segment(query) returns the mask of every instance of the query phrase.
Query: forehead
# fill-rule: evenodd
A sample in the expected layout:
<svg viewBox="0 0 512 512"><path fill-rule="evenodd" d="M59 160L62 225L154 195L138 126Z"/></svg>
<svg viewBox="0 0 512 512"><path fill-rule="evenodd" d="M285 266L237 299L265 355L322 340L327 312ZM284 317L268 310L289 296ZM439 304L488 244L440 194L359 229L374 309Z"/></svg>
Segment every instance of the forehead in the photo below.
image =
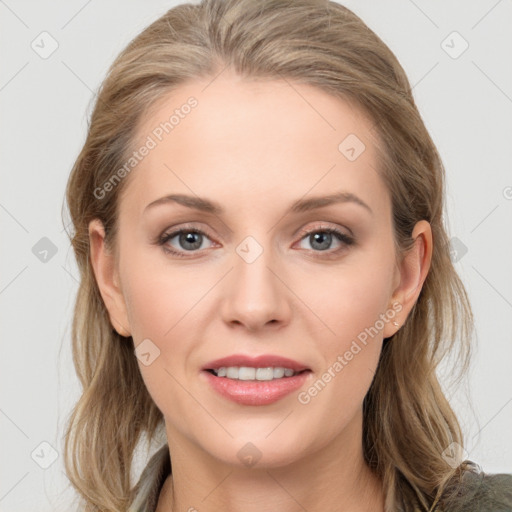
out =
<svg viewBox="0 0 512 512"><path fill-rule="evenodd" d="M366 198L364 202L373 202L376 208L385 211L387 192L378 172L377 136L372 121L354 104L333 96L311 85L294 83L287 80L247 80L226 71L216 78L196 80L183 84L160 98L141 121L138 129L135 148L149 147L130 173L123 201L135 213L140 215L147 204L165 194L178 193L214 198L219 202L228 202L235 209L259 208L269 204L289 203L308 194L315 195L345 190Z"/></svg>

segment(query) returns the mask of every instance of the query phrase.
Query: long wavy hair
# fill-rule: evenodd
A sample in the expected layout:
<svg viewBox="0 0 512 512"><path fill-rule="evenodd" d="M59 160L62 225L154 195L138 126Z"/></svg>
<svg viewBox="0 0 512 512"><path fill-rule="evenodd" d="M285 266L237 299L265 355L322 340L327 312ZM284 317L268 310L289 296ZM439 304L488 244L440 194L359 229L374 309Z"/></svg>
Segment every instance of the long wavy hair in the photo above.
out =
<svg viewBox="0 0 512 512"><path fill-rule="evenodd" d="M386 511L441 508L448 494L452 494L469 460L452 469L442 454L452 442L464 446L463 433L438 379L439 363L454 355L457 383L468 369L474 326L468 295L451 261L448 228L443 217L445 194L445 173L441 159L416 106L406 74L390 49L357 15L339 4L324 0L203 0L199 5L183 4L169 10L132 40L112 64L100 88L90 118L86 140L69 176L66 198L73 227L68 233L81 275L72 324L72 347L74 364L83 392L70 414L65 431L64 460L66 474L78 494L82 511L126 511L134 498L132 479L134 456L144 436L152 442L163 423L163 416L149 395L140 374L131 337L123 337L114 330L91 268L88 226L91 219L100 219L105 227L107 247L115 247L119 199L127 180L123 180L102 198L94 193L126 162L134 148L136 131L146 113L160 98L189 80L215 76L227 67L250 79L286 79L293 83L308 84L360 107L372 120L382 146L378 169L391 193L394 236L398 257L412 246L411 234L416 222L425 219L431 224L434 242L431 266L420 294L404 325L384 343L376 374L363 403L363 448L366 462L384 482Z"/></svg>

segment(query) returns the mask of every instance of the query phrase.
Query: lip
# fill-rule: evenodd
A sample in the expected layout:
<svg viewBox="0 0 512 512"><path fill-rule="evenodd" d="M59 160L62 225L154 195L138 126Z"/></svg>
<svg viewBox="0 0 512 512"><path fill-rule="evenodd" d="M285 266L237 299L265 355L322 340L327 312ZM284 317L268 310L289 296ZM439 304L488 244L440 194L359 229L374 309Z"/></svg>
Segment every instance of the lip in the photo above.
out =
<svg viewBox="0 0 512 512"><path fill-rule="evenodd" d="M261 406L273 403L283 398L303 386L306 381L313 373L309 370L293 376L269 381L249 381L237 380L224 377L218 377L204 369L200 374L214 390L222 396L232 401L242 405Z"/></svg>
<svg viewBox="0 0 512 512"><path fill-rule="evenodd" d="M289 368L297 372L311 369L306 365L288 358L276 355L268 354L253 357L241 354L235 354L233 355L218 359L209 362L202 367L202 370L206 370L217 369L221 367L232 367L236 366L239 367L243 366L248 367L280 367Z"/></svg>

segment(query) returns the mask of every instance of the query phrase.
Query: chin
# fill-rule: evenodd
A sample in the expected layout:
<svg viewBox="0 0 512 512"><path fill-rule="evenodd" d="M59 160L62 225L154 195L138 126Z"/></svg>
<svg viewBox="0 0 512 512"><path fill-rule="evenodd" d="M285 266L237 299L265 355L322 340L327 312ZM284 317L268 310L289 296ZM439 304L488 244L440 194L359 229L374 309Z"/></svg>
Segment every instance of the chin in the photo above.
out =
<svg viewBox="0 0 512 512"><path fill-rule="evenodd" d="M291 433L289 429L282 435L275 433L268 434L272 429L261 430L253 435L249 432L239 437L225 439L223 443L216 443L211 447L203 446L212 456L226 464L241 468L271 469L283 467L296 462L301 456L305 456L304 436L299 435L299 433Z"/></svg>

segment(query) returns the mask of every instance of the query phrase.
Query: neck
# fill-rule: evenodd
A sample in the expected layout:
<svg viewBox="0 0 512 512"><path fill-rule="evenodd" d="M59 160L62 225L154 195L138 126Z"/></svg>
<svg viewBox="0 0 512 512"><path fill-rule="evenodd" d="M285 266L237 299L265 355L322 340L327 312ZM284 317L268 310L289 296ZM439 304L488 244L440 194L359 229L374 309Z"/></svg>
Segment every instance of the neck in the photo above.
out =
<svg viewBox="0 0 512 512"><path fill-rule="evenodd" d="M236 512L243 508L244 512L259 512L263 510L277 509L283 512L296 512L298 508L312 512L331 510L342 512L384 512L384 494L381 481L364 462L361 442L362 418L357 418L343 433L328 444L313 452L284 466L274 467L254 467L234 466L209 457L195 444L167 428L172 465L172 473L166 481L161 493L157 511L198 510L202 512L213 512L217 511Z"/></svg>

